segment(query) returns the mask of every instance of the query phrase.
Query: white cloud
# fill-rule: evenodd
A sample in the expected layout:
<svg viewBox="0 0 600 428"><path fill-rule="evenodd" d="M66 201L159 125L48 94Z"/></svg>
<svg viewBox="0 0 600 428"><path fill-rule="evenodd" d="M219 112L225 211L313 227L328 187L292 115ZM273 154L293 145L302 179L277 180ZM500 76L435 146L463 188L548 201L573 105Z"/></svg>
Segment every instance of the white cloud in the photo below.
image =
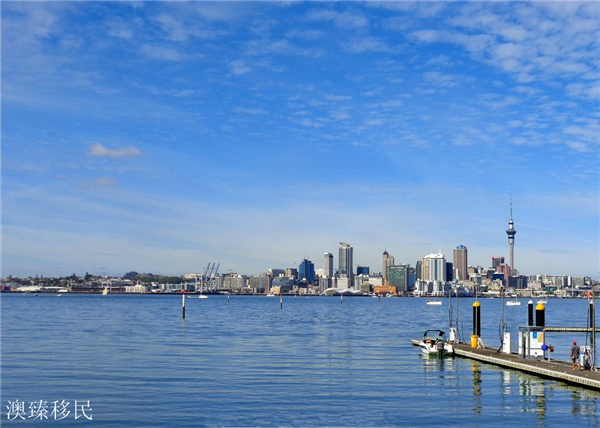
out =
<svg viewBox="0 0 600 428"><path fill-rule="evenodd" d="M247 54L250 55L256 56L268 54L281 54L302 56L315 57L319 57L323 55L323 51L319 48L304 48L290 44L288 40L284 39L278 40L255 40L247 43Z"/></svg>
<svg viewBox="0 0 600 428"><path fill-rule="evenodd" d="M351 100L352 98L351 96L337 95L328 95L324 98L330 101L344 101Z"/></svg>
<svg viewBox="0 0 600 428"><path fill-rule="evenodd" d="M324 37L325 33L319 30L301 30L297 29L295 30L291 30L286 33L286 37L291 38L295 38L312 41L320 39Z"/></svg>
<svg viewBox="0 0 600 428"><path fill-rule="evenodd" d="M150 59L175 62L182 61L188 57L175 49L166 47L159 45L142 45L140 48L140 54Z"/></svg>
<svg viewBox="0 0 600 428"><path fill-rule="evenodd" d="M383 40L379 38L373 37L363 37L359 38L354 38L348 41L341 44L343 48L350 52L356 53L371 52L386 52L390 53L396 51L396 49L390 46Z"/></svg>
<svg viewBox="0 0 600 428"><path fill-rule="evenodd" d="M138 156L142 155L141 150L133 146L128 147L121 149L109 149L99 143L95 143L91 145L89 153L91 156L98 157L105 157L120 158Z"/></svg>
<svg viewBox="0 0 600 428"><path fill-rule="evenodd" d="M420 30L410 33L408 36L415 39L420 42L431 43L443 40L443 32L436 30Z"/></svg>
<svg viewBox="0 0 600 428"><path fill-rule="evenodd" d="M113 186L117 184L117 181L111 178L100 178L94 181L95 184L105 186Z"/></svg>
<svg viewBox="0 0 600 428"><path fill-rule="evenodd" d="M337 27L348 29L362 29L369 26L369 22L365 16L349 12L339 12L328 10L311 10L306 15L309 20L314 21L330 21Z"/></svg>
<svg viewBox="0 0 600 428"><path fill-rule="evenodd" d="M235 60L230 63L230 68L231 72L235 75L242 75L247 73L251 71L250 67L249 67L245 61L241 60Z"/></svg>
<svg viewBox="0 0 600 428"><path fill-rule="evenodd" d="M239 113L251 115L263 115L267 114L267 111L261 108L253 108L237 107L233 109L234 112Z"/></svg>

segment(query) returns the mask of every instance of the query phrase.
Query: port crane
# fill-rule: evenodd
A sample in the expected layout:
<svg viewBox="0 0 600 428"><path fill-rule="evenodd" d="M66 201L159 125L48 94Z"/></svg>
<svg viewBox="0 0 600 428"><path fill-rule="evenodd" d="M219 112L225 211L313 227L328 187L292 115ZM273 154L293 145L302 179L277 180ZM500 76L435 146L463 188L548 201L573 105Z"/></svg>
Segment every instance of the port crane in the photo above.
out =
<svg viewBox="0 0 600 428"><path fill-rule="evenodd" d="M214 291L216 288L215 279L218 273L219 268L221 263L214 263L208 262L207 267L205 268L200 276L200 286L202 291L207 290Z"/></svg>

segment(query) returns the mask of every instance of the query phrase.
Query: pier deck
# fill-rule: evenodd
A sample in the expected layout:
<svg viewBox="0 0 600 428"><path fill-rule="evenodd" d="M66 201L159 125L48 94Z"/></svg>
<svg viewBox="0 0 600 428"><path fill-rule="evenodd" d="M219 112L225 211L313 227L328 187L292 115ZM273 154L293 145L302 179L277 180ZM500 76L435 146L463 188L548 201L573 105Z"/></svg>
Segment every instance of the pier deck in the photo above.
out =
<svg viewBox="0 0 600 428"><path fill-rule="evenodd" d="M571 363L565 361L525 359L520 357L515 354L507 354L499 352L494 348L472 348L467 344L454 344L455 354L460 357L467 358L516 370L550 379L565 382L569 384L595 390L600 392L600 371L573 371ZM413 345L418 346L418 340L412 340Z"/></svg>

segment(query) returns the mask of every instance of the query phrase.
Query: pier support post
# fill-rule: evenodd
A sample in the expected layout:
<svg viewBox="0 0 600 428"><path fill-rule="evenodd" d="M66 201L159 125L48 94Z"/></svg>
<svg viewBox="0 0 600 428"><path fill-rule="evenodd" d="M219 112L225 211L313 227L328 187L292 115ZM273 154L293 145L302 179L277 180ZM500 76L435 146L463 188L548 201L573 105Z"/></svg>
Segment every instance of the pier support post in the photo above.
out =
<svg viewBox="0 0 600 428"><path fill-rule="evenodd" d="M185 291L186 290L182 289L182 319L185 320L185 311L186 313L185 304Z"/></svg>

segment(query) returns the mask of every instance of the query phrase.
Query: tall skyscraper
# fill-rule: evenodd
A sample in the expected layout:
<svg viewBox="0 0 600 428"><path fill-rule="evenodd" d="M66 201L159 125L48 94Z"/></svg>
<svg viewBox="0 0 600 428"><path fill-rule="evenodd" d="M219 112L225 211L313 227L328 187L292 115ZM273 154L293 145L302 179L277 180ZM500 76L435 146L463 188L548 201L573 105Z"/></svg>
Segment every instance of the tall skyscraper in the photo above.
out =
<svg viewBox="0 0 600 428"><path fill-rule="evenodd" d="M353 286L353 249L352 245L340 241L339 254L339 273L340 277L344 277L348 278L349 289Z"/></svg>
<svg viewBox="0 0 600 428"><path fill-rule="evenodd" d="M437 281L446 282L446 263L445 256L440 252L437 254L430 254L424 257L422 261L422 275L421 279L428 281Z"/></svg>
<svg viewBox="0 0 600 428"><path fill-rule="evenodd" d="M453 251L453 263L456 275L455 279L460 281L469 280L467 266L467 248L463 245L458 245Z"/></svg>
<svg viewBox="0 0 600 428"><path fill-rule="evenodd" d="M514 255L514 239L516 232L514 228L513 218L512 213L512 198L510 204L510 215L509 226L506 232L508 236L509 252L509 262L511 274L515 274Z"/></svg>
<svg viewBox="0 0 600 428"><path fill-rule="evenodd" d="M388 254L389 253L385 250L382 256L382 275L384 283L385 284L388 279L388 271L390 266L394 265L394 257Z"/></svg>
<svg viewBox="0 0 600 428"><path fill-rule="evenodd" d="M333 276L333 254L332 254L328 252L324 253L324 268L325 274L330 280Z"/></svg>
<svg viewBox="0 0 600 428"><path fill-rule="evenodd" d="M299 266L299 280L306 280L307 284L312 285L315 280L315 272L314 265L311 261L307 259L303 259L303 260Z"/></svg>

